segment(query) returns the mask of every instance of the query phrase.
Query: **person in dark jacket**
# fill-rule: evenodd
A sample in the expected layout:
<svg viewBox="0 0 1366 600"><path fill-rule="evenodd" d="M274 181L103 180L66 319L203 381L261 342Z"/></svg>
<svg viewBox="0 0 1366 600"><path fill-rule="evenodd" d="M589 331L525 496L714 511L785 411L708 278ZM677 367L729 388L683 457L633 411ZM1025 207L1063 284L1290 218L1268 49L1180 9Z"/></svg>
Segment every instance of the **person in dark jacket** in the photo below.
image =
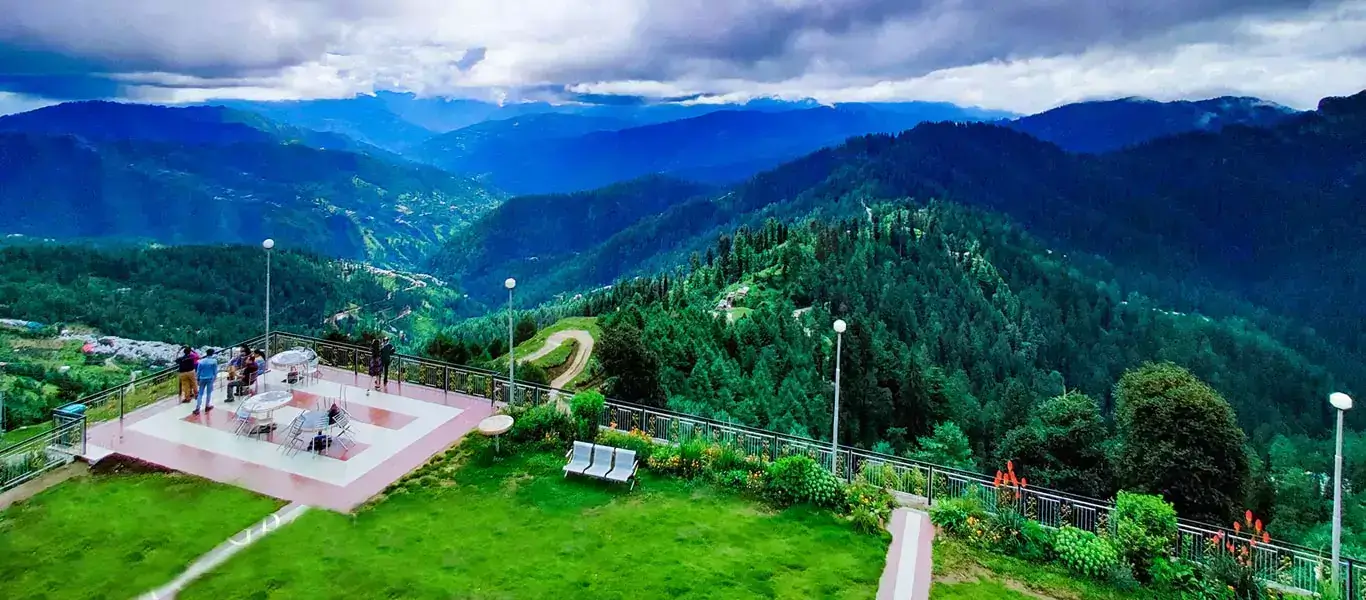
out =
<svg viewBox="0 0 1366 600"><path fill-rule="evenodd" d="M380 349L379 354L381 359L382 375L382 383L386 390L388 382L391 363L396 352L396 350L390 339L386 337Z"/></svg>
<svg viewBox="0 0 1366 600"><path fill-rule="evenodd" d="M370 353L370 358L368 371L372 379L372 386L374 391L379 391L381 384L381 378L383 370L383 362L381 356L381 348L379 339L374 339L371 344Z"/></svg>
<svg viewBox="0 0 1366 600"><path fill-rule="evenodd" d="M197 361L192 349L186 345L182 350L181 355L175 359L180 389L181 403L193 402L197 394L196 369Z"/></svg>

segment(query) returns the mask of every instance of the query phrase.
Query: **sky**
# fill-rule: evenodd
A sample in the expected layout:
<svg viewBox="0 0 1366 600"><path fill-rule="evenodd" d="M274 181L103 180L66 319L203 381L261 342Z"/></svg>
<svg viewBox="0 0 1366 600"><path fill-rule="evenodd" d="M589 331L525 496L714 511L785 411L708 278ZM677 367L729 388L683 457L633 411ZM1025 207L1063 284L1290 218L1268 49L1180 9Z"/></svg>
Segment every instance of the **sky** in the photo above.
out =
<svg viewBox="0 0 1366 600"><path fill-rule="evenodd" d="M1164 100L1232 95L1255 96L1297 108L1313 108L1323 96L1352 94L1366 87L1366 0L1322 2L1290 0L522 0L0 0L0 114L72 99L115 99L167 103L233 98L256 100L338 98L385 90L505 101L586 94L619 94L662 98L699 97L708 102L744 101L756 97L813 98L825 102L923 100L1030 113L1075 101L1135 96Z"/></svg>

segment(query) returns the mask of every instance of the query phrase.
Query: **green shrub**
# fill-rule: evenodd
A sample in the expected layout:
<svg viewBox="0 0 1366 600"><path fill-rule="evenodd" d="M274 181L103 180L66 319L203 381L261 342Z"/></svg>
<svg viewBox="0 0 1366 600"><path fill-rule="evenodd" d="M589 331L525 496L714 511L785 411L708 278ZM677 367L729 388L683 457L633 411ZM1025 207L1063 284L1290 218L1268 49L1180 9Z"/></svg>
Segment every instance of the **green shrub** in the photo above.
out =
<svg viewBox="0 0 1366 600"><path fill-rule="evenodd" d="M508 414L514 418L514 424L506 437L515 443L530 443L556 449L567 449L576 435L576 427L571 417L560 410L552 403L529 408L512 407Z"/></svg>
<svg viewBox="0 0 1366 600"><path fill-rule="evenodd" d="M999 509L993 514L989 514L986 518L987 527L990 533L988 539L996 550L1012 556L1019 556L1025 551L1024 529L1030 521L1018 512L1010 509Z"/></svg>
<svg viewBox="0 0 1366 600"><path fill-rule="evenodd" d="M1195 572L1192 568L1183 562L1163 557L1154 560L1148 569L1152 585L1158 589L1185 593L1196 591L1200 585Z"/></svg>
<svg viewBox="0 0 1366 600"><path fill-rule="evenodd" d="M972 535L972 523L986 518L986 512L979 498L973 495L938 501L930 510L931 522L940 529L951 535L966 539Z"/></svg>
<svg viewBox="0 0 1366 600"><path fill-rule="evenodd" d="M1133 566L1121 560L1112 568L1109 574L1108 581L1114 588L1123 592L1134 592L1142 587L1135 577Z"/></svg>
<svg viewBox="0 0 1366 600"><path fill-rule="evenodd" d="M649 435L639 430L634 430L628 433L609 429L605 429L598 432L595 443L607 446L634 451L638 459L643 463L649 459L657 446Z"/></svg>
<svg viewBox="0 0 1366 600"><path fill-rule="evenodd" d="M1133 565L1135 573L1145 581L1151 581L1151 566L1156 559L1170 557L1172 550L1172 545L1177 535L1177 516L1174 507L1163 500L1161 496L1130 493L1121 491L1117 496L1115 509L1112 514L1115 531L1114 541L1123 559Z"/></svg>
<svg viewBox="0 0 1366 600"><path fill-rule="evenodd" d="M646 464L647 468L656 472L687 478L695 477L702 472L703 458L708 446L705 442L699 439L693 439L678 445L665 444L654 447Z"/></svg>
<svg viewBox="0 0 1366 600"><path fill-rule="evenodd" d="M598 424L605 406L605 398L601 393L594 391L583 391L574 395L570 402L571 412L578 428L579 439L586 440L594 439L598 430Z"/></svg>
<svg viewBox="0 0 1366 600"><path fill-rule="evenodd" d="M892 511L896 508L896 502L888 487L875 485L865 481L857 481L845 488L845 510L848 520L859 530L870 533L874 533L883 530L890 519Z"/></svg>
<svg viewBox="0 0 1366 600"><path fill-rule="evenodd" d="M749 455L737 446L730 444L713 444L705 450L703 456L703 471L709 480L728 487L733 487L749 492L760 492L766 476L765 465L760 457Z"/></svg>
<svg viewBox="0 0 1366 600"><path fill-rule="evenodd" d="M1038 562L1047 561L1053 559L1053 541L1052 532L1035 521L1027 520L1021 531L1018 556L1023 559Z"/></svg>
<svg viewBox="0 0 1366 600"><path fill-rule="evenodd" d="M1097 580L1107 580L1120 561L1118 552L1109 541L1090 532L1068 526L1058 530L1054 537L1054 550L1059 560L1071 570L1078 574Z"/></svg>
<svg viewBox="0 0 1366 600"><path fill-rule="evenodd" d="M835 508L843 498L840 492L840 484L834 476L822 468L810 457L803 455L783 457L769 466L768 470L766 495L773 502L781 506L807 502L820 506Z"/></svg>

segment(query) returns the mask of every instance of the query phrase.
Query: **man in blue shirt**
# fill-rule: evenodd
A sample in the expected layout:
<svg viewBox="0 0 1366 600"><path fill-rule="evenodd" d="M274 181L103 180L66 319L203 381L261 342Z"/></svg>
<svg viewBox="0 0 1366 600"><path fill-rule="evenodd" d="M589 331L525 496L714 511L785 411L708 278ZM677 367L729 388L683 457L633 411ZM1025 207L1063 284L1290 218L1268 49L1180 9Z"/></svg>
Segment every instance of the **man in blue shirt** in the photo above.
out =
<svg viewBox="0 0 1366 600"><path fill-rule="evenodd" d="M192 414L200 414L201 409L205 412L212 410L211 399L213 387L217 377L218 363L214 349L209 349L204 357L200 359L195 369L198 386L198 391L195 408Z"/></svg>

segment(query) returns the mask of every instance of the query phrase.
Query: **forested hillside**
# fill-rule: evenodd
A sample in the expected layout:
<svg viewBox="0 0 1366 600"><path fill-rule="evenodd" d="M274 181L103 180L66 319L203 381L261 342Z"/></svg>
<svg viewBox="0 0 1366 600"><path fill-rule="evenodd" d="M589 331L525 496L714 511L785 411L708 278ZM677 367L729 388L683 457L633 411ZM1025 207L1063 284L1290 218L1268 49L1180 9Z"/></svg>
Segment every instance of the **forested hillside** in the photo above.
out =
<svg viewBox="0 0 1366 600"><path fill-rule="evenodd" d="M392 163L349 152L320 150L296 144L262 143L205 144L157 143L133 140L97 141L70 135L0 134L0 209L5 216L0 233L59 239L84 238L143 239L172 244L256 243L271 236L283 246L334 256L402 265L418 263L463 224L500 202L502 196L468 180L425 166Z"/></svg>
<svg viewBox="0 0 1366 600"><path fill-rule="evenodd" d="M882 198L942 199L1004 212L1062 252L1094 252L1114 264L1109 270L1177 310L1226 316L1251 314L1259 306L1310 325L1351 352L1366 350L1366 332L1359 317L1366 312L1366 283L1351 266L1366 262L1361 246L1342 242L1366 232L1366 213L1360 210L1361 190L1366 189L1366 114L1364 93L1348 99L1326 99L1320 111L1304 114L1271 129L1231 127L1217 133L1189 133L1100 156L1074 155L1018 132L987 124L925 124L897 136L867 136L807 156L757 176L727 193L686 202L622 231L596 249L585 252L554 275L560 289L589 288L679 262L720 233L773 216L789 220L809 215L844 216L862 213L864 203Z"/></svg>
<svg viewBox="0 0 1366 600"><path fill-rule="evenodd" d="M195 344L229 344L264 333L265 257L259 247L236 246L124 247L96 248L76 245L22 244L0 246L0 316L49 323L68 322L91 326L107 334L139 339ZM293 332L321 334L336 328L326 322L334 314L359 307L340 326L377 328L376 316L392 317L408 306L418 313L397 324L408 330L418 320L449 314L460 303L455 294L431 285L417 288L358 266L302 253L276 250L273 257L272 327Z"/></svg>
<svg viewBox="0 0 1366 600"><path fill-rule="evenodd" d="M458 279L473 297L496 301L502 296L502 280L513 276L530 286L532 296L561 291L550 286L558 272L581 252L589 251L621 231L687 200L716 192L715 188L662 176L649 176L595 190L575 193L514 197L473 222L431 259L432 268Z"/></svg>
<svg viewBox="0 0 1366 600"><path fill-rule="evenodd" d="M877 204L856 218L785 225L777 221L722 237L681 272L627 281L582 300L579 311L602 317L603 336L596 349L612 396L806 436L830 439L836 317L850 324L842 340L840 440L850 444L988 472L1011 458L1031 482L1103 498L1121 488L1162 491L1187 515L1221 520L1235 507L1249 506L1268 516L1278 514L1277 486L1298 494L1268 469L1292 469L1284 456L1267 457L1271 447L1324 436L1330 424L1329 390L1350 390L1366 371L1336 372L1243 319L1175 312L1119 283L1095 278L1087 260L1064 256L1000 216L939 202L928 204ZM1171 422L1155 421L1138 403L1168 381L1207 406ZM1322 522L1286 504L1279 530L1307 540ZM1190 446L1188 455L1160 453L1165 435ZM1125 399L1143 417L1122 417ZM1159 467L1137 467L1128 451ZM1321 509L1322 495L1303 502ZM1200 471L1198 483L1183 475Z"/></svg>

